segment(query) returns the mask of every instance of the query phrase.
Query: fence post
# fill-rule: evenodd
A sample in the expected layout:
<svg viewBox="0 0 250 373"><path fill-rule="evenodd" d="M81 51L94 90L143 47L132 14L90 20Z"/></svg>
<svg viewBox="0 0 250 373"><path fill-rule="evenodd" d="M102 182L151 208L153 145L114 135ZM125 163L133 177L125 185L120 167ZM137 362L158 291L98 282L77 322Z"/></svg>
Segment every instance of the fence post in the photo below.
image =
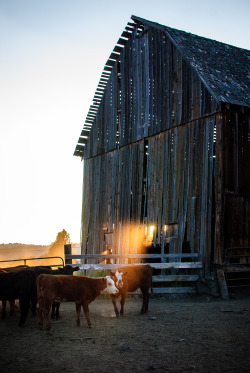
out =
<svg viewBox="0 0 250 373"><path fill-rule="evenodd" d="M66 255L68 254L71 255L71 253L72 255L71 244L66 244L65 246L64 244L64 249L65 261L65 265L68 264L72 264L72 259L66 259Z"/></svg>

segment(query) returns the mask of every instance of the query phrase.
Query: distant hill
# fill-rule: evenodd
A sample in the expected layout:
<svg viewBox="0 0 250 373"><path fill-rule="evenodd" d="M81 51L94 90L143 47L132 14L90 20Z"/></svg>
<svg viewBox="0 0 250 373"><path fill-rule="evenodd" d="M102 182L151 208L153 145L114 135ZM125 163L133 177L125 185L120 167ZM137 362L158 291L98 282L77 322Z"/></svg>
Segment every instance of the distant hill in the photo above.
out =
<svg viewBox="0 0 250 373"><path fill-rule="evenodd" d="M11 243L7 244L0 244L0 259L1 261L6 260L10 260L28 258L37 258L45 254L49 251L50 245L34 245L28 244L14 243Z"/></svg>
<svg viewBox="0 0 250 373"><path fill-rule="evenodd" d="M59 256L64 258L64 254L63 249L58 252L51 252L50 249L51 245L38 245L15 243L10 243L8 244L0 244L0 261L12 260L23 259L38 258L52 256ZM4 262L0 263L0 267L6 267L15 265L24 264L19 262ZM72 244L72 254L80 254L80 244ZM28 266L45 264L47 265L56 264L52 262L50 263L41 262L37 263L36 261L31 261L27 262Z"/></svg>

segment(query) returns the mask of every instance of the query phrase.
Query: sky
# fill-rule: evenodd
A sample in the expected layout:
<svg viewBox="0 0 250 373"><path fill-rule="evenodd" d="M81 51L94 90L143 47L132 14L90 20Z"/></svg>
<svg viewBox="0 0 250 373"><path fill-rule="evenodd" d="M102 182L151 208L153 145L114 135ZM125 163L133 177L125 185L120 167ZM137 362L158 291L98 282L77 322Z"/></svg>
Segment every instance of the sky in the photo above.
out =
<svg viewBox="0 0 250 373"><path fill-rule="evenodd" d="M82 0L0 0L0 243L19 243L47 245L55 241L57 233L65 229L70 235L72 242L80 242L83 166L81 158L72 156L90 106L105 63L128 22L133 15L172 27L250 50L250 0L244 0L129 0L125 1L103 0L88 1Z"/></svg>

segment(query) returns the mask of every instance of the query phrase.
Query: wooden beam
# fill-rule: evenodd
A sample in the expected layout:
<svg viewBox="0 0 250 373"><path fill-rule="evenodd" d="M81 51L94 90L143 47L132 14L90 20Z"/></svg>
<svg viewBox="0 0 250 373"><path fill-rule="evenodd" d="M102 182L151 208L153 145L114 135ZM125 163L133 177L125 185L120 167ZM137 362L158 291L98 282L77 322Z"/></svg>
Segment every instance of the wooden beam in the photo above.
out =
<svg viewBox="0 0 250 373"><path fill-rule="evenodd" d="M175 282L175 281L179 282L183 281L188 281L192 282L194 281L198 281L199 277L199 275L168 275L164 276L158 275L160 276L153 276L152 281L155 282Z"/></svg>
<svg viewBox="0 0 250 373"><path fill-rule="evenodd" d="M83 151L84 150L84 146L82 145L78 145L78 143L75 149L75 150L79 151Z"/></svg>
<svg viewBox="0 0 250 373"><path fill-rule="evenodd" d="M126 45L127 41L127 39L120 38L117 43L119 45L124 45L122 46Z"/></svg>
<svg viewBox="0 0 250 373"><path fill-rule="evenodd" d="M199 269L203 267L203 264L200 262L192 262L178 263L172 262L174 263L150 263L151 267L158 269L169 269L173 268L180 269ZM120 264L79 264L80 269L91 270L107 270L114 269L127 265L122 263ZM131 266L141 264L141 265L145 265L148 263L132 263Z"/></svg>
<svg viewBox="0 0 250 373"><path fill-rule="evenodd" d="M177 259L186 258L198 258L200 254L196 253L175 253L173 254L87 254L71 255L71 259L95 259L99 258L104 259L115 259L119 258L134 259L154 259L163 258L168 259L166 258L172 259L179 258Z"/></svg>
<svg viewBox="0 0 250 373"><path fill-rule="evenodd" d="M88 140L88 138L80 137L78 140L78 144L86 144Z"/></svg>
<svg viewBox="0 0 250 373"><path fill-rule="evenodd" d="M80 136L82 137L83 136L89 136L90 132L91 131L85 130L83 129Z"/></svg>
<svg viewBox="0 0 250 373"><path fill-rule="evenodd" d="M122 52L124 48L118 45L116 45L113 50L114 52L118 52L121 53Z"/></svg>
<svg viewBox="0 0 250 373"><path fill-rule="evenodd" d="M197 292L196 288L194 287L169 287L167 288L164 287L160 288L153 288L153 293L158 294L196 294Z"/></svg>

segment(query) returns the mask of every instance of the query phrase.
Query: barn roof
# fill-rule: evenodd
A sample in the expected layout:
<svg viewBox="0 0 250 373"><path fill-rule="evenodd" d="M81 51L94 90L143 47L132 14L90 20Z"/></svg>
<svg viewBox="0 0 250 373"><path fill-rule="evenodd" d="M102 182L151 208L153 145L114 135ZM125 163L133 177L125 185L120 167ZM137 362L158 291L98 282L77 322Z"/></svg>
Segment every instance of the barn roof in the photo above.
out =
<svg viewBox="0 0 250 373"><path fill-rule="evenodd" d="M144 30L146 26L162 30L176 47L182 56L193 68L197 73L204 84L216 101L250 107L250 51L213 40L175 29L153 22L146 20L136 16L131 16L132 22L129 22L110 55L106 63L93 99L93 103L90 107L74 153L75 156L83 156L83 150L88 138L89 132L93 123L101 101L114 64L119 60L120 54L127 42L136 26L140 30Z"/></svg>
<svg viewBox="0 0 250 373"><path fill-rule="evenodd" d="M133 21L152 27L160 29L170 38L184 58L188 61L197 72L207 88L217 101L227 102L233 104L250 107L250 51L245 49L239 48L223 43L172 28L134 16L132 16Z"/></svg>

